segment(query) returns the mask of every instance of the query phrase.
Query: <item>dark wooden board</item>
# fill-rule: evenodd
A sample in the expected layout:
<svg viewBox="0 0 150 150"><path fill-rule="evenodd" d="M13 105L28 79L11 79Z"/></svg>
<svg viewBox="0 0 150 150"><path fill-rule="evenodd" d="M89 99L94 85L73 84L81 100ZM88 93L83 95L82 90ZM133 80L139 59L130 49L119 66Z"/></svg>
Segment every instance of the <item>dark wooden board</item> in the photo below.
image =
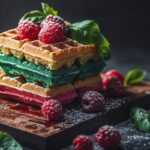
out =
<svg viewBox="0 0 150 150"><path fill-rule="evenodd" d="M150 135L149 133L145 133L140 131L136 129L131 120L130 119L115 125L115 127L120 133L122 138L121 143L115 150L150 150ZM104 149L93 139L94 135L94 134L90 135L89 135L93 141L93 150L106 150ZM61 149L64 150L73 150L73 145L69 145L71 146L66 146L68 147Z"/></svg>
<svg viewBox="0 0 150 150"><path fill-rule="evenodd" d="M136 106L140 106L146 108L150 108L150 86L149 82L144 84L136 85L131 87L127 89L127 95L121 98L115 99L111 98L107 98L107 102L105 110L103 112L95 113L85 113L82 108L78 102L68 105L64 110L64 119L60 122L46 122L38 109L11 101L3 100L0 101L0 130L6 131L16 138L20 143L28 147L39 150L47 150L51 149L55 150L60 149L70 144L71 144L72 140L76 135L81 134L90 134L94 132L101 126L105 124L115 124L120 122L128 118L131 107Z"/></svg>

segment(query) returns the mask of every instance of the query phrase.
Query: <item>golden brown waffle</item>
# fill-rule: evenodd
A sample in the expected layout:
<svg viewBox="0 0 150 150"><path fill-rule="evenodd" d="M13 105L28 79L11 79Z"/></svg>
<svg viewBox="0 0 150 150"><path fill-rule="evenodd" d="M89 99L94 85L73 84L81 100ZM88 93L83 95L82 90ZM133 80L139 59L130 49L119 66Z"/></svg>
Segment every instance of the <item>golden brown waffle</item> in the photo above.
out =
<svg viewBox="0 0 150 150"><path fill-rule="evenodd" d="M23 79L25 78L20 77L12 78L8 76L7 75L6 73L1 70L0 71L0 85L2 85L17 89L19 90L28 92L34 94L44 97L55 97L56 95L66 93L70 91L73 91L80 88L85 87L89 87L96 84L101 84L101 80L100 76L96 76L87 78L83 80L79 80L75 82L72 84L68 84L56 87L50 88L45 88L41 86L36 83L28 83Z"/></svg>
<svg viewBox="0 0 150 150"><path fill-rule="evenodd" d="M75 81L73 85L75 89L79 89L83 87L88 87L98 84L100 84L101 86L102 82L101 77L99 76L92 76L94 77L85 78L87 79Z"/></svg>
<svg viewBox="0 0 150 150"><path fill-rule="evenodd" d="M68 38L67 37L66 41L52 44L46 44L38 40L30 41L26 39L24 40L20 40L16 29L13 29L8 31L1 34L0 35L0 48L3 53L7 54L11 54L16 56L20 59L24 58L28 60L37 64L42 64L53 70L57 70L59 68L63 66L67 66L68 67L72 65L76 60L80 62L81 63L85 63L86 61L91 59L94 60L98 59L99 55L96 46L93 44L85 45L78 43L78 42Z"/></svg>
<svg viewBox="0 0 150 150"><path fill-rule="evenodd" d="M6 73L2 70L0 70L0 77L2 77L6 75Z"/></svg>
<svg viewBox="0 0 150 150"><path fill-rule="evenodd" d="M13 78L8 77L7 75L0 71L1 75L0 73L0 85L2 85L14 88L19 90L24 91L38 95L44 97L54 97L59 94L66 93L66 92L74 90L73 86L71 85L73 84L68 84L57 87L49 88L45 88L35 83L26 83L23 78L19 77Z"/></svg>

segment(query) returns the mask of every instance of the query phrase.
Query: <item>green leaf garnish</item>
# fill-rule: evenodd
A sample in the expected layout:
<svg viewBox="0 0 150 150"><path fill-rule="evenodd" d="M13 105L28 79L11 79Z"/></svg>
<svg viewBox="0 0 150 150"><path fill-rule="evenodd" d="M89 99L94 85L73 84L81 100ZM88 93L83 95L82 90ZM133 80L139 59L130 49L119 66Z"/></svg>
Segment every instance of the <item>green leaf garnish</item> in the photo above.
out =
<svg viewBox="0 0 150 150"><path fill-rule="evenodd" d="M99 25L93 20L85 20L80 22L79 22L71 24L70 26L69 24L69 29L71 34L71 38L83 44L94 44L98 47L100 55L104 60L108 60L110 57L110 45L108 41L101 32L100 29Z"/></svg>
<svg viewBox="0 0 150 150"><path fill-rule="evenodd" d="M50 6L46 3L42 2L42 8L43 12L46 16L50 14L56 16L58 15L58 11L56 10L51 6Z"/></svg>
<svg viewBox="0 0 150 150"><path fill-rule="evenodd" d="M102 56L105 60L109 60L111 56L110 53L110 44L106 38L105 39L104 35L101 34L101 43L99 49L100 49L100 53L102 49L102 53L101 54Z"/></svg>
<svg viewBox="0 0 150 150"><path fill-rule="evenodd" d="M131 115L131 119L135 127L139 130L145 132L150 133L150 113L147 111L141 108L136 107L131 110L131 114L129 115Z"/></svg>
<svg viewBox="0 0 150 150"><path fill-rule="evenodd" d="M5 150L23 150L23 149L17 141L11 136L4 132L1 132L0 130L0 149Z"/></svg>
<svg viewBox="0 0 150 150"><path fill-rule="evenodd" d="M26 20L31 21L35 23L41 23L47 16L51 14L52 15L57 16L58 15L58 11L56 10L51 6L50 7L47 3L43 3L43 1L41 5L42 5L42 10L41 11L37 10L34 10L26 13L20 20L21 21L22 21Z"/></svg>
<svg viewBox="0 0 150 150"><path fill-rule="evenodd" d="M146 72L138 69L134 69L134 70L129 71L125 77L125 86L126 86L139 83L144 80L145 76L146 76Z"/></svg>
<svg viewBox="0 0 150 150"><path fill-rule="evenodd" d="M43 12L36 10L29 12L24 15L20 20L20 21L24 21L25 20L31 21L35 23L41 23L45 18L45 16Z"/></svg>

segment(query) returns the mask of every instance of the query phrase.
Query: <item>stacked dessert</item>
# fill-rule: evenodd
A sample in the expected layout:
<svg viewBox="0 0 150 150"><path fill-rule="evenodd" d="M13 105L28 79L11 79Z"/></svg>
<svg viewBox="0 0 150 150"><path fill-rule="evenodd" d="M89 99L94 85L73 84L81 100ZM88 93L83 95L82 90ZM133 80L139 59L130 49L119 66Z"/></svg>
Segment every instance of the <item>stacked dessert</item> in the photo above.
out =
<svg viewBox="0 0 150 150"><path fill-rule="evenodd" d="M101 87L101 79L99 74L105 65L105 63L101 57L100 57L97 45L92 43L85 44L81 43L76 40L70 35L68 31L69 23L65 21L60 17L55 15L56 13L53 9L53 14L51 11L42 21L38 22L33 21L33 18L28 18L30 13L25 14L25 15L21 20L17 28L9 30L0 34L0 69L1 67L0 76L0 97L2 98L18 100L18 101L37 106L42 106L43 102L47 101L53 98L58 100L63 104L68 103L74 100L80 94L88 89L99 90ZM47 5L43 3L43 10L45 5Z"/></svg>

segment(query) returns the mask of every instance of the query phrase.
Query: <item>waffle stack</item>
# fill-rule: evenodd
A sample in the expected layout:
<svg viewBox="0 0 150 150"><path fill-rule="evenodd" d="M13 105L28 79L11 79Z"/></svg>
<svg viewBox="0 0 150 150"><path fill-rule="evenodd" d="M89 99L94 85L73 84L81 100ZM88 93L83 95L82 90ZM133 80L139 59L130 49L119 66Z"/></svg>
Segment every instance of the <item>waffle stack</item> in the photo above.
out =
<svg viewBox="0 0 150 150"><path fill-rule="evenodd" d="M68 38L65 41L52 44L46 44L38 40L33 40L33 41L26 39L20 40L17 29L13 29L6 32L0 33L0 86L0 97L10 99L14 99L26 103L38 106L41 106L43 102L52 98L55 98L60 101L64 104L72 101L80 94L86 90L89 89L99 90L101 87L101 80L98 73L102 70L105 65L105 63L101 60L96 47L94 44L84 45L73 40Z"/></svg>

